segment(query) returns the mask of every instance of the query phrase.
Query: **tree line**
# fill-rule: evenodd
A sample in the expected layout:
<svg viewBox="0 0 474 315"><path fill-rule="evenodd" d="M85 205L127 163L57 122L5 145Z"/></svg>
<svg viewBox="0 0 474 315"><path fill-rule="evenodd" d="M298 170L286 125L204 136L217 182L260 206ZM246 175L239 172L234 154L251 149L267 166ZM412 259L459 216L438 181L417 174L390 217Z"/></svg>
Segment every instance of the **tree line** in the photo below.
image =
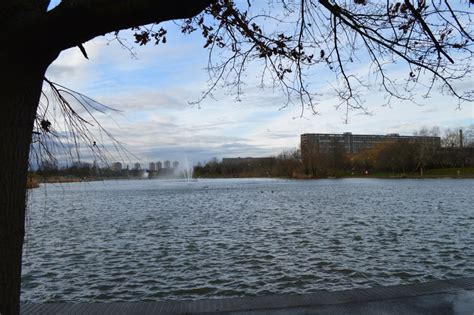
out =
<svg viewBox="0 0 474 315"><path fill-rule="evenodd" d="M197 164L194 168L194 177L209 177L213 178L218 177L228 178L251 177L284 177L289 178L296 177L302 170L302 166L300 154L300 150L287 150L289 151L284 151L275 157L259 158L245 158L238 162L234 162L228 163L225 159L221 160L214 158L207 162Z"/></svg>
<svg viewBox="0 0 474 315"><path fill-rule="evenodd" d="M459 130L448 129L441 138L442 146L435 148L423 140L418 141L404 140L383 142L371 148L353 154L346 152L342 143L336 143L328 150L324 152L312 152L307 156L302 156L299 149L285 151L274 157L268 158L243 159L239 162L231 163L215 158L208 162L200 163L194 168L195 177L274 177L297 178L319 178L374 175L379 174L389 176L423 176L428 171L436 169L457 168L474 168L474 126L465 129L462 144L460 143ZM439 134L439 127L431 130L424 128L414 134L421 136L435 136Z"/></svg>
<svg viewBox="0 0 474 315"><path fill-rule="evenodd" d="M36 170L31 170L29 175L38 176L40 180L44 180L47 181L56 178L74 178L83 179L112 178L135 177L142 177L143 171L135 169L124 169L119 171L111 169L109 166L101 167L94 163L82 162L75 162L70 165L60 167L56 161L43 161Z"/></svg>

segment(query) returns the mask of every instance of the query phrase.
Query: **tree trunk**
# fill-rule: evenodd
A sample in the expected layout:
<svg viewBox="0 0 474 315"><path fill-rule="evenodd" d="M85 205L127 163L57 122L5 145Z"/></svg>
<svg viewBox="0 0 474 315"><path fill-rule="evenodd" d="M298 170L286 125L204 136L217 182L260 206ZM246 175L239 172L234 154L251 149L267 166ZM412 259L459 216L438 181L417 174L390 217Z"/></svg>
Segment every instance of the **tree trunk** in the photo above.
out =
<svg viewBox="0 0 474 315"><path fill-rule="evenodd" d="M48 66L62 50L78 45L97 36L110 32L145 24L195 16L215 0L202 0L183 4L179 2L164 4L159 1L102 0L98 2L86 0L76 1L64 1L53 10L45 12L49 1L27 0L0 0L0 37L3 41L0 45L0 68L2 72L0 78L0 267L0 315L19 314L22 251L24 235L24 230L27 170L32 131L41 91L44 74Z"/></svg>
<svg viewBox="0 0 474 315"><path fill-rule="evenodd" d="M9 56L0 61L0 69L2 69L2 75L0 79L0 134L1 138L0 145L0 315L19 314L22 251L24 235L24 228L26 200L26 184L29 152L33 125L40 96L44 74L47 67L46 62L42 67L39 60L22 54L12 58L13 54L0 54L1 57ZM30 59L36 59L30 63Z"/></svg>

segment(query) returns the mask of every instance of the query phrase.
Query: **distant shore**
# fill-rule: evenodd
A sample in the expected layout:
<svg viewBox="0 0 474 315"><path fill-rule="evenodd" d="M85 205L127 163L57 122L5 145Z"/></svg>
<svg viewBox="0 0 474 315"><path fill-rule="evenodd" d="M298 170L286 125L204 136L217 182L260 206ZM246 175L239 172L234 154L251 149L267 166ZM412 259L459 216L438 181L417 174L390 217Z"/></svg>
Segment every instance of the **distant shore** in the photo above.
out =
<svg viewBox="0 0 474 315"><path fill-rule="evenodd" d="M202 176L196 178L198 179L226 179L253 178L258 178L281 179L306 180L334 179L346 179L350 178L359 179L365 178L372 179L467 179L474 178L474 174L466 174L462 175L422 175L424 176L416 175L357 175L335 176L322 177L306 176L284 177L278 177L246 176Z"/></svg>
<svg viewBox="0 0 474 315"><path fill-rule="evenodd" d="M112 177L85 177L83 178L75 176L50 176L46 177L34 175L28 177L27 182L27 189L32 189L40 187L40 184L47 184L64 183L87 182L113 180L137 179L148 179L148 177L126 177L122 176Z"/></svg>
<svg viewBox="0 0 474 315"><path fill-rule="evenodd" d="M45 177L33 176L29 176L27 182L27 189L39 188L40 184L57 183L62 183L83 182L100 181L110 179L127 179L122 177L111 178L95 177L90 177L84 178L69 176L55 176Z"/></svg>
<svg viewBox="0 0 474 315"><path fill-rule="evenodd" d="M422 177L420 173L395 174L393 173L376 173L364 175L362 174L337 174L336 176L320 177L310 176L303 174L293 174L293 176L287 177L279 177L269 176L265 177L259 176L249 176L249 174L242 174L242 176L224 176L220 175L212 176L199 176L198 178L216 179L233 178L275 178L286 179L305 180L328 179L361 178L395 179L444 179L442 178L459 179L474 178L474 168L448 168L444 169L434 169L425 171ZM51 183L60 183L83 182L110 180L133 179L146 179L148 178L130 177L89 177L83 178L72 176L57 176L41 177L36 175L28 176L27 185L28 189L38 188L40 184Z"/></svg>
<svg viewBox="0 0 474 315"><path fill-rule="evenodd" d="M474 167L469 167L465 168L451 168L433 169L424 171L422 176L420 172L414 173L401 173L379 172L364 174L351 174L347 172L339 172L335 175L323 176L321 177L308 175L299 173L295 173L288 177L268 176L253 176L249 173L239 174L234 174L233 176L217 175L210 175L200 176L197 178L273 178L277 178L301 180L330 179L357 178L368 178L391 179L435 179L450 178L455 179L474 178Z"/></svg>

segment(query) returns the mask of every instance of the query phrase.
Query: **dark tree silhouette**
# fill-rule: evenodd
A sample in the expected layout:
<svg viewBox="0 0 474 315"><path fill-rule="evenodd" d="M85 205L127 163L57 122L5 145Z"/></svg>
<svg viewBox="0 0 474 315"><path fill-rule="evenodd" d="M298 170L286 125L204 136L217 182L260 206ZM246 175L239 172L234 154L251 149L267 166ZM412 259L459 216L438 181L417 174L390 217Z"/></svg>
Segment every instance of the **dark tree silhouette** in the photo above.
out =
<svg viewBox="0 0 474 315"><path fill-rule="evenodd" d="M340 84L335 87L345 109L366 109L358 91L369 87L368 78L351 70L356 63L370 64L370 73L375 72L375 87L384 89L389 99L411 100L415 89L428 93L437 86L459 101L472 101L473 91L459 89L455 82L470 74L473 40L470 1L461 1L455 6L447 1L391 1L279 0L269 1L263 9L261 1L199 0L190 1L116 0L65 0L48 12L49 0L1 0L0 5L0 67L3 73L0 79L1 113L0 134L2 138L0 149L0 314L15 314L19 312L21 261L24 232L26 181L29 152L33 131L46 134L52 130L51 122L37 115L46 70L63 50L77 46L87 58L83 44L97 36L114 33L120 42L118 31L133 28L137 44L166 43L166 29L146 26L172 20L183 20L182 29L184 33L200 31L212 57L208 64L213 80L203 97L210 95L218 83L224 81L238 96L242 87L242 74L248 63L254 60L261 66L263 79L269 78L287 94L287 103L300 102L302 111L308 109L317 113L317 100L315 92L306 79L307 71L317 66L333 70ZM393 63L408 65L410 69L403 80L393 70Z"/></svg>

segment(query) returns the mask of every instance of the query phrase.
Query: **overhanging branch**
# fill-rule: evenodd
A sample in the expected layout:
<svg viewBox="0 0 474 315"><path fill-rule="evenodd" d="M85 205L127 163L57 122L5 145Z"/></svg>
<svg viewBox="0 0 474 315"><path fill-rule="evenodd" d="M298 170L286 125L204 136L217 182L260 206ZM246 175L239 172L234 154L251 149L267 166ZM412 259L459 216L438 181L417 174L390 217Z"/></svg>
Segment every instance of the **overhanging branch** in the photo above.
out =
<svg viewBox="0 0 474 315"><path fill-rule="evenodd" d="M196 15L216 0L203 0L166 2L153 0L76 0L72 1L64 1L45 16L40 25L48 44L61 50L79 45L95 37L116 31L153 23L158 23L171 20L188 18Z"/></svg>

